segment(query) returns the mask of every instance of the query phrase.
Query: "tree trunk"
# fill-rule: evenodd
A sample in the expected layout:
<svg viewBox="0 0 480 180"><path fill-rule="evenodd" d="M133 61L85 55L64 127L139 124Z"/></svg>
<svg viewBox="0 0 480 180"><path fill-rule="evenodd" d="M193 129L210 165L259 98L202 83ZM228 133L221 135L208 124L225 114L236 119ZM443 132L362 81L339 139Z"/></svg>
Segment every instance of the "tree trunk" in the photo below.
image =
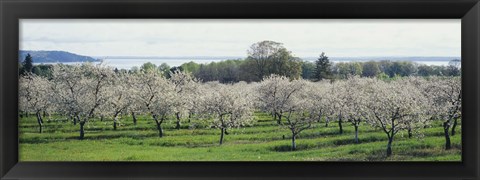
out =
<svg viewBox="0 0 480 180"><path fill-rule="evenodd" d="M79 123L80 125L80 135L79 139L82 140L84 139L84 128L85 122L83 121Z"/></svg>
<svg viewBox="0 0 480 180"><path fill-rule="evenodd" d="M114 130L117 130L117 116L114 117L113 126Z"/></svg>
<svg viewBox="0 0 480 180"><path fill-rule="evenodd" d="M327 117L324 119L326 120L325 123L325 127L328 127L329 123L329 118Z"/></svg>
<svg viewBox="0 0 480 180"><path fill-rule="evenodd" d="M224 137L225 131L226 129L225 128L221 128L221 134L219 144L222 145Z"/></svg>
<svg viewBox="0 0 480 180"><path fill-rule="evenodd" d="M451 149L451 143L449 133L449 126L448 122L444 122L443 124L445 137L446 141L445 148L447 150Z"/></svg>
<svg viewBox="0 0 480 180"><path fill-rule="evenodd" d="M100 115L100 121L102 121L103 123L104 118L103 114L101 117Z"/></svg>
<svg viewBox="0 0 480 180"><path fill-rule="evenodd" d="M343 128L342 124L342 120L341 117L338 121L339 129L339 133L342 134L343 134Z"/></svg>
<svg viewBox="0 0 480 180"><path fill-rule="evenodd" d="M412 131L413 130L409 127L407 131L408 131L408 138L412 138L413 134Z"/></svg>
<svg viewBox="0 0 480 180"><path fill-rule="evenodd" d="M135 113L136 112L131 112L132 117L134 125L138 124L137 123L137 119Z"/></svg>
<svg viewBox="0 0 480 180"><path fill-rule="evenodd" d="M295 143L296 138L296 134L292 133L292 145L291 150L294 151L296 150L296 141Z"/></svg>
<svg viewBox="0 0 480 180"><path fill-rule="evenodd" d="M36 117L37 115L37 120L39 127L39 133L42 133L42 126L43 122L42 118L39 111L38 113L37 111Z"/></svg>
<svg viewBox="0 0 480 180"><path fill-rule="evenodd" d="M176 113L175 113L177 121L176 122L176 127L174 127L178 130L179 130L181 126L180 117L180 113L178 112Z"/></svg>
<svg viewBox="0 0 480 180"><path fill-rule="evenodd" d="M393 135L391 138L390 136L388 141L387 148L387 157L390 157L392 155L392 151L391 146L393 139Z"/></svg>
<svg viewBox="0 0 480 180"><path fill-rule="evenodd" d="M73 118L73 122L75 126L77 123L77 118L79 118L75 115Z"/></svg>
<svg viewBox="0 0 480 180"><path fill-rule="evenodd" d="M277 113L277 118L278 116L277 123L277 124L281 124L282 116L282 115Z"/></svg>
<svg viewBox="0 0 480 180"><path fill-rule="evenodd" d="M190 123L191 122L192 114L193 113L189 113L188 118L188 123Z"/></svg>
<svg viewBox="0 0 480 180"><path fill-rule="evenodd" d="M156 120L157 129L159 132L159 137L163 137L163 130L161 126L161 123L157 121Z"/></svg>
<svg viewBox="0 0 480 180"><path fill-rule="evenodd" d="M359 143L358 134L358 125L354 125L355 131L355 143L359 144L357 143Z"/></svg>
<svg viewBox="0 0 480 180"><path fill-rule="evenodd" d="M317 122L320 123L322 118L322 114L320 113L319 113Z"/></svg>
<svg viewBox="0 0 480 180"><path fill-rule="evenodd" d="M456 132L455 131L457 124L458 117L455 117L454 119L454 123L453 123L451 132L451 136L454 136Z"/></svg>

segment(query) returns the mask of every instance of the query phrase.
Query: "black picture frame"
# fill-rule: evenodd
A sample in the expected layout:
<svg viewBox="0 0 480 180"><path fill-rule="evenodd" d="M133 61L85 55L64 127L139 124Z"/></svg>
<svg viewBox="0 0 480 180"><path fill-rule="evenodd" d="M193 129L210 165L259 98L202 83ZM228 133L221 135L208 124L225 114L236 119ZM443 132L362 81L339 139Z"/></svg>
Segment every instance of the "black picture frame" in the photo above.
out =
<svg viewBox="0 0 480 180"><path fill-rule="evenodd" d="M107 178L116 179L276 179L436 179L480 179L479 167L480 139L479 107L480 45L480 4L478 0L298 0L176 0L144 0L140 1L128 0L119 1L101 0L0 0L0 25L1 29L0 72L0 179L103 179ZM102 18L256 18L304 19L321 18L345 18L360 19L364 18L399 19L413 19L460 18L462 31L462 94L463 98L462 153L462 162L291 162L18 162L18 82L19 20L23 18L39 19L44 18L77 18L81 19Z"/></svg>

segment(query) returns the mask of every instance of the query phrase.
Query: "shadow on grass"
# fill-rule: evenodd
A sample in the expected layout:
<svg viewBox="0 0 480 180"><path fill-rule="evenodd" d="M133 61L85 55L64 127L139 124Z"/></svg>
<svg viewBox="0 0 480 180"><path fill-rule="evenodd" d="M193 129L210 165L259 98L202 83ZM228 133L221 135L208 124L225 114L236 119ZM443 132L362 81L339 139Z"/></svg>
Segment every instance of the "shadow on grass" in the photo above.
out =
<svg viewBox="0 0 480 180"><path fill-rule="evenodd" d="M120 138L131 138L137 140L145 139L147 138L154 137L158 137L158 133L153 133L136 135L114 134L105 134L89 135L87 132L83 140L104 140ZM71 136L49 137L48 138L44 137L38 136L19 138L19 143L36 144L45 143L56 142L72 140L80 140L78 135L74 135L76 136Z"/></svg>
<svg viewBox="0 0 480 180"><path fill-rule="evenodd" d="M383 161L387 160L386 151L386 149L379 149L377 150L376 150L369 152L370 153L366 156L365 160L368 161Z"/></svg>
<svg viewBox="0 0 480 180"><path fill-rule="evenodd" d="M292 151L292 146L290 145L276 145L278 146L274 146L270 148L270 150L278 152L292 152L293 150ZM315 148L313 147L308 146L310 145L305 144L297 144L296 150L294 151L300 151Z"/></svg>
<svg viewBox="0 0 480 180"><path fill-rule="evenodd" d="M383 138L372 136L370 136L365 138L359 139L359 143L355 143L355 139L339 139L331 141L324 141L316 143L312 143L302 144L297 142L297 149L296 151L302 150L313 149L323 147L341 146L344 145L352 145L366 143L381 141L385 141L385 139ZM270 148L271 152L272 151L282 152L291 151L291 145L278 145ZM361 150L356 150L359 152L349 152L352 153L365 152Z"/></svg>
<svg viewBox="0 0 480 180"><path fill-rule="evenodd" d="M362 138L361 138L357 144L354 139L341 139L333 141L333 144L338 146L343 145L359 144L364 143L374 142L381 141L385 141L385 138L374 136L370 136Z"/></svg>

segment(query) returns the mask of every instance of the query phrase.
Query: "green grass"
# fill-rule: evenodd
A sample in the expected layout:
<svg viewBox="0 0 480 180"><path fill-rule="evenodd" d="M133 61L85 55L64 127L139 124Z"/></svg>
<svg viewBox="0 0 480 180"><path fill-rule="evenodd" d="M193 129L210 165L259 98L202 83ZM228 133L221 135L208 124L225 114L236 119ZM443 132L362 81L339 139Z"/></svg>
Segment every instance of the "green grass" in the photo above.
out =
<svg viewBox="0 0 480 180"><path fill-rule="evenodd" d="M113 130L112 120L97 120L89 122L85 127L85 140L78 140L79 132L79 124L75 125L61 117L52 116L50 121L44 120L44 133L38 133L38 126L33 116L20 119L19 129L20 155L20 161L461 161L461 124L457 128L457 135L451 137L453 149L444 151L444 142L443 129L440 122L433 123L431 127L421 130L424 137L408 137L405 131L396 135L392 148L394 154L390 157L386 157L387 136L381 131L363 123L359 129L360 144L354 144L354 128L348 123L344 123L344 133L339 135L337 123L330 123L328 127L324 127L324 122L316 124L313 128L303 131L297 139L297 151L290 151L291 143L289 130L282 128L276 124L268 114L262 113L255 113L256 122L253 126L227 130L230 134L225 136L224 145L218 145L221 130L208 128L207 124L199 120L183 123L181 130L176 130L174 120L163 123L164 131L164 137L160 138L154 122L147 116L139 116L135 126L130 117L125 117L118 128Z"/></svg>

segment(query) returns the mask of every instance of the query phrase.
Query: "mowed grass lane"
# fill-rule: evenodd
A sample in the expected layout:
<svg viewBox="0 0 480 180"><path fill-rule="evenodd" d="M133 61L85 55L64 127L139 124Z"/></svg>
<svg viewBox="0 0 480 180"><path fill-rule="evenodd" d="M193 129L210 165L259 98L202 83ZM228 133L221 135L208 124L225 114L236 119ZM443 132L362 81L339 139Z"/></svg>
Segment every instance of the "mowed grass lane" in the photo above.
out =
<svg viewBox="0 0 480 180"><path fill-rule="evenodd" d="M359 129L360 144L354 144L354 127L347 122L343 122L344 134L339 134L338 122L331 122L327 128L323 122L315 124L313 128L301 132L297 140L297 151L290 151L291 143L289 130L278 126L271 116L265 113L255 113L256 122L253 126L234 129L229 129L222 145L218 145L220 134L220 129L210 129L204 121L194 120L190 123L184 121L180 130L174 129L175 123L173 119L163 124L164 130L164 137L160 138L154 122L149 116L139 116L137 125L133 124L131 117L126 117L121 120L121 126L113 131L113 122L109 120L101 121L97 119L88 123L85 127L85 140L78 140L79 132L79 124L74 126L72 122L59 117L52 117L50 122L45 118L44 133L38 133L38 126L34 116L25 117L20 119L19 130L19 149L20 161L461 161L461 124L457 128L457 134L452 137L452 150L444 150L445 141L440 121L433 123L431 128L421 129L424 137L408 138L407 132L401 132L395 136L392 148L393 156L386 158L387 137L382 130L373 128L366 124L362 124Z"/></svg>

